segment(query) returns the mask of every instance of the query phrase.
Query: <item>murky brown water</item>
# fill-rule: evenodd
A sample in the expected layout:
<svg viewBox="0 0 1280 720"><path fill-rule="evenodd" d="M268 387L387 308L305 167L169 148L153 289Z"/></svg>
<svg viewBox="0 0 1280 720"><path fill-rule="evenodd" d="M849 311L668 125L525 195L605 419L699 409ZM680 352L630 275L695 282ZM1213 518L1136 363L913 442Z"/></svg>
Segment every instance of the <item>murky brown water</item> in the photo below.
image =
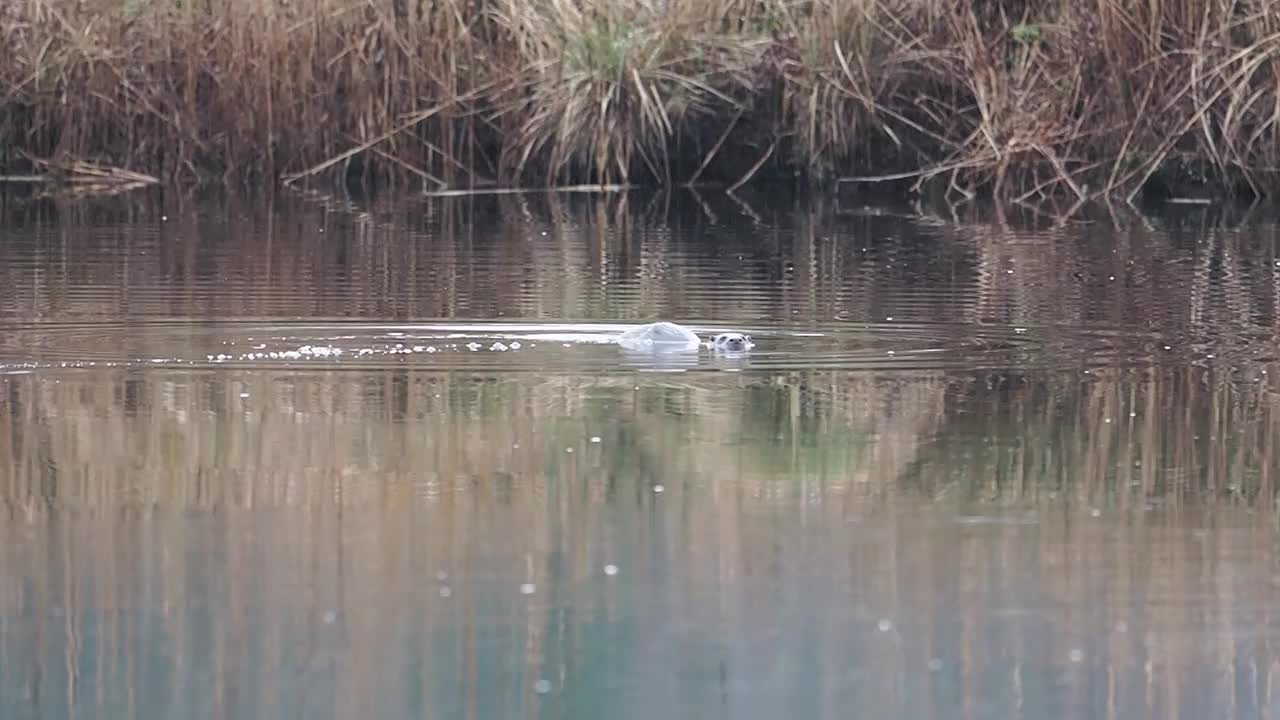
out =
<svg viewBox="0 0 1280 720"><path fill-rule="evenodd" d="M459 717L1255 718L1280 716L1280 563L1276 505L1280 299L1280 234L1274 221L1225 222L1198 212L1030 230L925 215L701 197L342 202L313 197L242 202L153 197L54 204L4 200L0 244L0 718ZM757 345L747 355L630 353L610 341L620 329L658 319L751 333Z"/></svg>

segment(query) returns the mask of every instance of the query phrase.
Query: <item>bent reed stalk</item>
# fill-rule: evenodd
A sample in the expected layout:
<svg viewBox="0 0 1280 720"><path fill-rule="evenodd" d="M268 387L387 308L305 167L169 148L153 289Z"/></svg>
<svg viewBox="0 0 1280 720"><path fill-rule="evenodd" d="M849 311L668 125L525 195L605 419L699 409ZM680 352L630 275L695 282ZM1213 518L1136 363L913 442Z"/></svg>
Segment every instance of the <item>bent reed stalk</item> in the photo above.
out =
<svg viewBox="0 0 1280 720"><path fill-rule="evenodd" d="M1158 186L1269 193L1280 168L1280 1L1156 0L1152 2L1037 0L955 3L933 0L16 0L0 11L0 172L29 173L39 162L85 160L174 180L412 179L430 190L565 184L682 184L705 179L735 185L754 178L800 178L815 182L904 180L916 187L939 180L949 191L1026 201L1066 194L1084 199Z"/></svg>

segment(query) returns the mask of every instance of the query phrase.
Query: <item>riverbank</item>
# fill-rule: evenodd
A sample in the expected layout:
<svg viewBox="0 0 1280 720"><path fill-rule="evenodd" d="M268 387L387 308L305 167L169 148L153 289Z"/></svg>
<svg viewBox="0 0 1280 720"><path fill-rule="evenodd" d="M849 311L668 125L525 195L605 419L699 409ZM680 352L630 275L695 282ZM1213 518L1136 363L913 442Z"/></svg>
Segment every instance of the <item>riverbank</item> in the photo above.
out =
<svg viewBox="0 0 1280 720"><path fill-rule="evenodd" d="M955 195L1033 201L1049 197L1132 197L1135 193L1268 195L1280 167L1280 16L1204 0L1080 4L1061 0L966 4L927 0L312 0L40 0L19 0L0 11L0 111L0 173L28 175L47 163L93 162L171 181L409 181L433 191L480 187L713 183L731 187L765 180L937 187Z"/></svg>

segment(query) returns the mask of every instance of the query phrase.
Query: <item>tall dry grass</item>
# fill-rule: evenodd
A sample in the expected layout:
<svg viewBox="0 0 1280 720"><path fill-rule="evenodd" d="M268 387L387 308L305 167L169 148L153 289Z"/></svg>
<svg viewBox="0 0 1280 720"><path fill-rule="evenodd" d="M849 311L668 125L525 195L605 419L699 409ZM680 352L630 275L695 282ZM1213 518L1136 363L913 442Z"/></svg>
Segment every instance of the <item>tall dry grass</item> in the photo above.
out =
<svg viewBox="0 0 1280 720"><path fill-rule="evenodd" d="M0 12L0 168L24 172L31 157L90 159L177 179L407 177L433 188L519 183L744 181L756 176L937 181L953 192L1029 200L1050 195L1130 194L1140 188L1204 186L1266 194L1280 166L1280 3L1275 1L1157 0L1152 2L1032 0L956 4L933 0L69 0L19 0Z"/></svg>

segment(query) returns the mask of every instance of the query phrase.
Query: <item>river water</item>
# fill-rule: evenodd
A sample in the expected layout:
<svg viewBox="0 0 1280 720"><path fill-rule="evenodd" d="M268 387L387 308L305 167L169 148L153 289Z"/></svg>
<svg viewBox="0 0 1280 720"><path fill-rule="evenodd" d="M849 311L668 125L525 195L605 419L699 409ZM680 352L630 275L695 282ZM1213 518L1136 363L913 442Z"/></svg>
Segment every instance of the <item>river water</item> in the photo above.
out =
<svg viewBox="0 0 1280 720"><path fill-rule="evenodd" d="M715 195L343 199L317 194L241 199L167 194L73 201L4 197L0 210L0 718L136 718L1247 718L1280 717L1280 571L1276 499L1280 418L1280 227L1271 219L1202 208L1079 216L1065 223L932 213L911 206ZM751 334L750 352L635 353L611 342L621 330L664 318L708 336L725 329Z"/></svg>

